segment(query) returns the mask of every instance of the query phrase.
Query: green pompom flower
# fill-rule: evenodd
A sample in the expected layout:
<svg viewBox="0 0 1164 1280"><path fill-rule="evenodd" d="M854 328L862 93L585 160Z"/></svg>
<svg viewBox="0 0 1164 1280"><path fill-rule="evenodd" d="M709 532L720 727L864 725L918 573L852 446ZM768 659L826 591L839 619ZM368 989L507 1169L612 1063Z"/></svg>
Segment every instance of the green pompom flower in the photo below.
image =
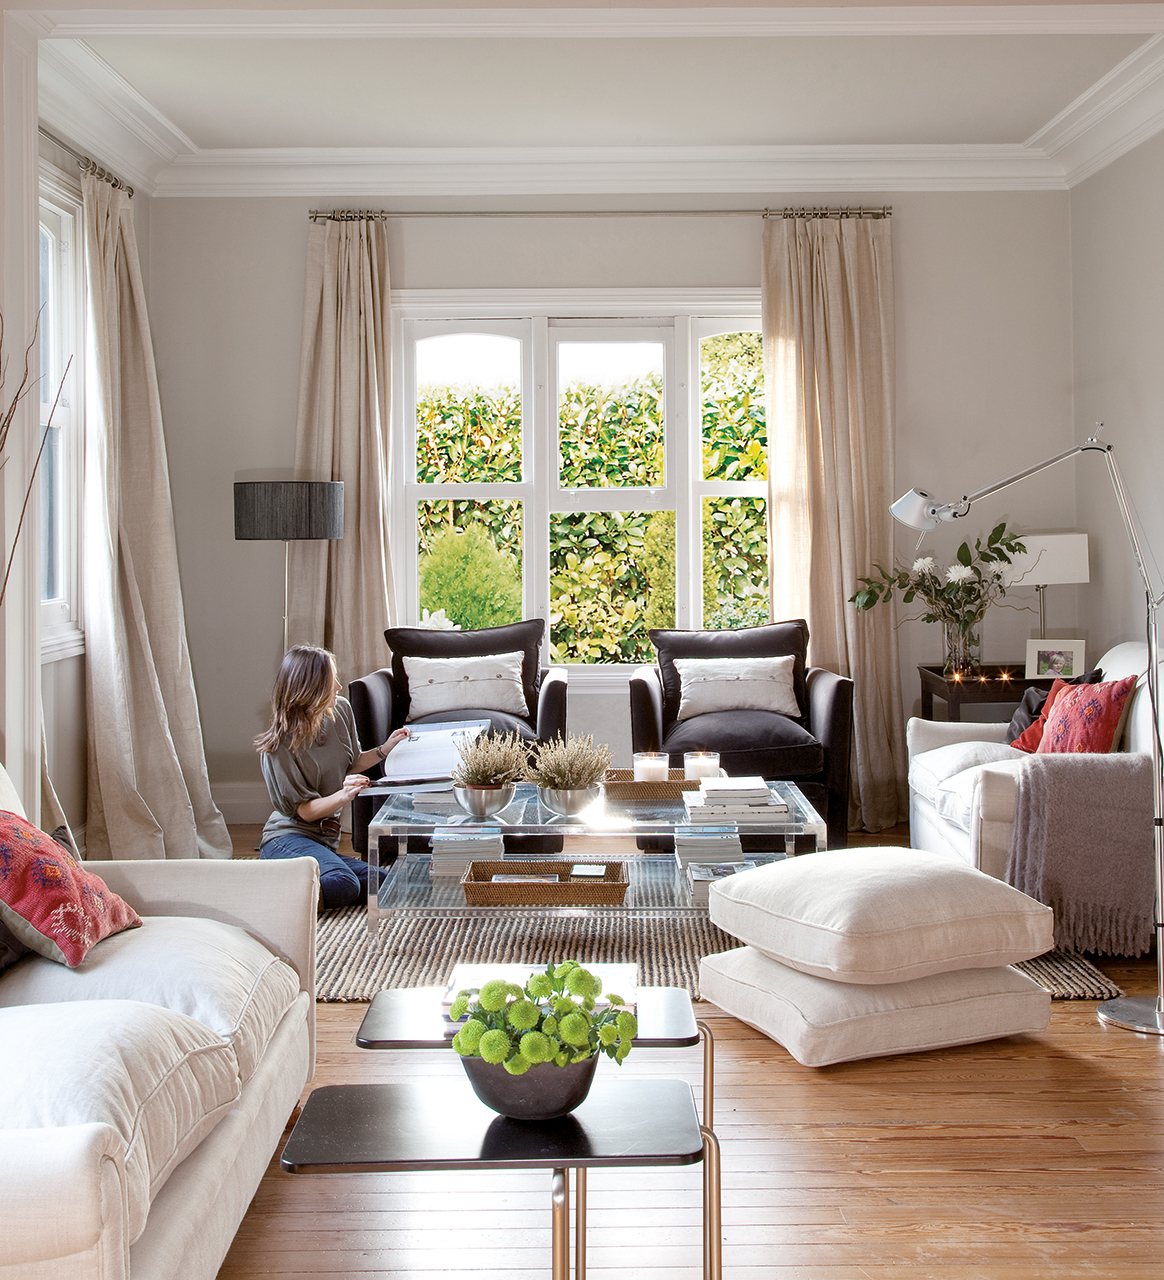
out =
<svg viewBox="0 0 1164 1280"><path fill-rule="evenodd" d="M551 1014L547 1014L544 1018L542 1024L542 1029L548 1036L553 1037L558 1034L559 1024L558 1018Z"/></svg>
<svg viewBox="0 0 1164 1280"><path fill-rule="evenodd" d="M531 1064L524 1056L518 1054L511 1058L504 1061L502 1065L507 1072L514 1076L519 1076L525 1074L528 1070Z"/></svg>
<svg viewBox="0 0 1164 1280"><path fill-rule="evenodd" d="M559 1026L559 1031L562 1041L567 1044L575 1047L589 1044L590 1023L586 1016L578 1009L561 1019Z"/></svg>
<svg viewBox="0 0 1164 1280"><path fill-rule="evenodd" d="M582 968L575 968L567 975L565 987L566 991L572 995L585 999L595 999L601 992L601 980L589 971Z"/></svg>
<svg viewBox="0 0 1164 1280"><path fill-rule="evenodd" d="M481 1008L487 1012L500 1012L505 1006L509 997L510 984L502 980L493 980L486 983L480 990L478 997L478 1002Z"/></svg>
<svg viewBox="0 0 1164 1280"><path fill-rule="evenodd" d="M630 1039L620 1042L615 1052L614 1056L617 1063L621 1064L631 1051L632 1045Z"/></svg>
<svg viewBox="0 0 1164 1280"><path fill-rule="evenodd" d="M600 1043L605 1046L610 1046L616 1043L619 1038L619 1033L615 1025L607 1023L598 1028L598 1035Z"/></svg>
<svg viewBox="0 0 1164 1280"><path fill-rule="evenodd" d="M538 1064L547 1062L553 1055L554 1049L550 1038L541 1032L532 1030L527 1032L520 1038L519 1047L521 1056L531 1064Z"/></svg>
<svg viewBox="0 0 1164 1280"><path fill-rule="evenodd" d="M539 1021L540 1013L538 1006L528 999L520 999L509 1005L506 1015L508 1023L517 1031L527 1031L535 1027Z"/></svg>
<svg viewBox="0 0 1164 1280"><path fill-rule="evenodd" d="M461 991L456 996L450 1008L449 1015L453 1021L458 1021L465 1016L468 1011L470 999L468 991Z"/></svg>
<svg viewBox="0 0 1164 1280"><path fill-rule="evenodd" d="M482 1036L488 1028L484 1022L477 1018L469 1018L458 1031L454 1039L460 1039L461 1043L466 1046L468 1054L476 1053Z"/></svg>
<svg viewBox="0 0 1164 1280"><path fill-rule="evenodd" d="M451 1042L452 1046L457 1054L463 1057L473 1056L474 1050L468 1048L463 1039L461 1032L457 1032L453 1037Z"/></svg>
<svg viewBox="0 0 1164 1280"><path fill-rule="evenodd" d="M553 1001L553 1013L560 1019L575 1011L577 1007L574 1001L566 997L560 996Z"/></svg>
<svg viewBox="0 0 1164 1280"><path fill-rule="evenodd" d="M557 1066L562 1067L569 1065L571 1058L570 1052L563 1050L555 1054L554 1061Z"/></svg>
<svg viewBox="0 0 1164 1280"><path fill-rule="evenodd" d="M512 1048L511 1042L505 1031L498 1029L492 1029L484 1032L479 1041L478 1050L480 1056L484 1061L495 1064L502 1062L509 1056Z"/></svg>
<svg viewBox="0 0 1164 1280"><path fill-rule="evenodd" d="M553 991L552 981L547 973L534 973L526 983L526 992L533 999L545 999L551 996Z"/></svg>
<svg viewBox="0 0 1164 1280"><path fill-rule="evenodd" d="M622 1006L626 1004L626 1001L619 995L612 993L607 993L607 1002L612 1006Z"/></svg>
<svg viewBox="0 0 1164 1280"><path fill-rule="evenodd" d="M636 1017L628 1011L624 1010L618 1013L616 1019L616 1026L621 1037L628 1042L637 1034L638 1026Z"/></svg>

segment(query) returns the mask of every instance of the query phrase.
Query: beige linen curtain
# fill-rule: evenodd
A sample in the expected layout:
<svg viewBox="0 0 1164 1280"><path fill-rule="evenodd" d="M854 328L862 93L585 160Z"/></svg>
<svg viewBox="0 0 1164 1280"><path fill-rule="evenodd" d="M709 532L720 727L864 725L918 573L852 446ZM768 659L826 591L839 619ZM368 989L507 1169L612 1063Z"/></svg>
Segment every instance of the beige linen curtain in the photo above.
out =
<svg viewBox="0 0 1164 1280"><path fill-rule="evenodd" d="M314 222L309 229L295 468L299 479L344 481L345 529L343 540L292 542L288 641L322 644L335 653L343 682L383 667L389 658L382 632L393 623L393 591L389 544L389 511L390 301L387 233L382 219Z"/></svg>
<svg viewBox="0 0 1164 1280"><path fill-rule="evenodd" d="M92 363L94 391L87 419L85 472L84 613L88 718L86 853L95 858L164 858L230 857L232 850L227 827L211 796L185 628L159 391L128 193L88 174L82 178L87 266L93 326Z"/></svg>
<svg viewBox="0 0 1164 1280"><path fill-rule="evenodd" d="M889 219L775 217L765 221L763 236L763 329L770 446L769 512L773 618L804 617L809 622L811 662L853 677L855 688L854 729L855 753L849 827L876 831L895 824L906 815L904 734L896 637L890 608L859 615L847 600L873 562L892 563L890 504L894 470L894 299Z"/></svg>

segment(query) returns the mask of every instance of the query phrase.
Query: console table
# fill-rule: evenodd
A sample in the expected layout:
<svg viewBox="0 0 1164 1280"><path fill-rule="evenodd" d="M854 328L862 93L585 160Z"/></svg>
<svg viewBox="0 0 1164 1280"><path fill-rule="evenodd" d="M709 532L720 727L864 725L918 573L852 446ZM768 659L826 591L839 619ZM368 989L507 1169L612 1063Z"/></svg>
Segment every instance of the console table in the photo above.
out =
<svg viewBox="0 0 1164 1280"><path fill-rule="evenodd" d="M923 719L933 720L933 700L935 696L945 700L948 720L956 722L961 719L961 707L966 704L989 703L1018 703L1025 691L1032 687L1050 688L1051 677L1028 678L1024 675L1025 663L1018 662L1009 664L983 664L979 675L966 677L945 677L942 665L919 665L918 670L921 687L921 715Z"/></svg>

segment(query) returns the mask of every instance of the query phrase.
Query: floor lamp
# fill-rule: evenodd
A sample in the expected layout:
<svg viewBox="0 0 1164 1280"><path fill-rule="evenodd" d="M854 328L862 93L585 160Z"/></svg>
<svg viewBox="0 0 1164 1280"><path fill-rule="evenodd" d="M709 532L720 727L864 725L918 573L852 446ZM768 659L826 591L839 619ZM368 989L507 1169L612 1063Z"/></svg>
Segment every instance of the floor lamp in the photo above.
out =
<svg viewBox="0 0 1164 1280"><path fill-rule="evenodd" d="M924 532L967 515L973 503L1080 453L1097 453L1104 456L1118 507L1145 592L1148 653L1147 685L1152 719L1153 805L1153 836L1155 860L1155 940L1157 964L1157 997L1119 998L1103 1002L1097 1010L1100 1021L1135 1031L1164 1035L1164 848L1164 777L1162 773L1158 687L1159 663L1157 615L1164 593L1153 579L1146 564L1136 521L1132 517L1112 445L1095 436L1076 446L951 503L941 503L922 490L912 489L891 505L891 515L901 523Z"/></svg>
<svg viewBox="0 0 1164 1280"><path fill-rule="evenodd" d="M289 547L291 540L337 540L344 536L344 486L342 481L253 481L234 483L235 540L280 540L285 543L284 572L283 651L288 649Z"/></svg>

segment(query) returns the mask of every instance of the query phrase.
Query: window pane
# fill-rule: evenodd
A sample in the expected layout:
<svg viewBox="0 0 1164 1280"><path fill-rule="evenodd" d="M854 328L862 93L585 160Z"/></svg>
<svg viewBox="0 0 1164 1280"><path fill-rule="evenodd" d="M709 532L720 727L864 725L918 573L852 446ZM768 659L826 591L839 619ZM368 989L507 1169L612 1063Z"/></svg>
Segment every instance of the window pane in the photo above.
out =
<svg viewBox="0 0 1164 1280"><path fill-rule="evenodd" d="M767 441L761 335L757 332L736 332L703 339L700 344L700 391L702 410L702 442L703 478L710 480L759 480L767 477Z"/></svg>
<svg viewBox="0 0 1164 1280"><path fill-rule="evenodd" d="M40 317L40 397L42 408L42 425L51 405L52 393L50 389L52 378L53 355L56 345L56 310L57 296L55 288L55 240L43 223L39 229L39 278L42 309Z"/></svg>
<svg viewBox="0 0 1164 1280"><path fill-rule="evenodd" d="M768 550L766 520L766 501L761 498L706 498L702 504L703 582L704 628L725 629L762 624L771 621L768 591Z"/></svg>
<svg viewBox="0 0 1164 1280"><path fill-rule="evenodd" d="M416 342L416 395L417 479L420 483L507 481L522 481L521 432L521 341L506 336L467 333L435 336Z"/></svg>
<svg viewBox="0 0 1164 1280"><path fill-rule="evenodd" d="M558 344L559 432L559 475L562 488L661 487L664 482L664 420L663 383L665 351L661 342L630 341L622 342L563 342Z"/></svg>
<svg viewBox="0 0 1164 1280"><path fill-rule="evenodd" d="M647 633L648 627L674 625L675 553L674 516L671 512L620 511L552 514L550 521L550 645L551 661L582 663L653 661L653 650Z"/></svg>
<svg viewBox="0 0 1164 1280"><path fill-rule="evenodd" d="M41 460L39 474L41 505L41 546L42 562L41 602L60 599L65 594L61 570L61 464L60 427L50 427Z"/></svg>
<svg viewBox="0 0 1164 1280"><path fill-rule="evenodd" d="M418 503L419 609L434 612L443 608L446 616L465 630L506 624L522 620L521 558L523 503L515 501L436 500Z"/></svg>

